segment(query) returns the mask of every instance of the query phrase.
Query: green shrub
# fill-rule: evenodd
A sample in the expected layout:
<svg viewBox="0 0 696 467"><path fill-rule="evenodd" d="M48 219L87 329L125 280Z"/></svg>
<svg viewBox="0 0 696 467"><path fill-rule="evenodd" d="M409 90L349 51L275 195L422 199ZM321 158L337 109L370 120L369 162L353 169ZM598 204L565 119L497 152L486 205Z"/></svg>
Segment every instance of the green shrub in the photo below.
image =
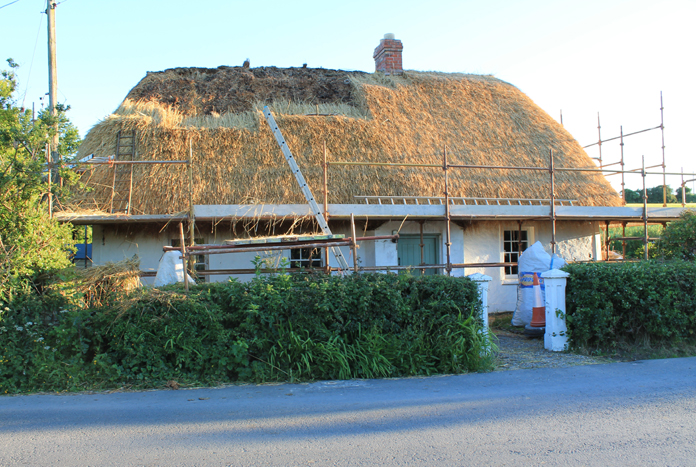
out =
<svg viewBox="0 0 696 467"><path fill-rule="evenodd" d="M4 393L28 390L74 389L85 382L89 375L91 368L85 358L85 352L90 345L85 328L85 318L89 316L89 312L71 308L65 297L48 289L44 294L29 292L17 295L11 302L0 302L0 393Z"/></svg>
<svg viewBox="0 0 696 467"><path fill-rule="evenodd" d="M405 275L366 274L345 276L280 275L256 278L247 283L231 282L196 285L187 295L177 286L160 289L146 288L116 300L112 306L89 310L71 308L64 295L27 295L8 304L0 318L0 392L95 389L121 386L158 387L173 379L180 384L214 384L238 381L285 381L403 376L483 370L490 365L490 343L481 331L480 302L476 285L467 279L438 276L413 277Z"/></svg>
<svg viewBox="0 0 696 467"><path fill-rule="evenodd" d="M662 234L661 239L658 244L660 252L667 258L673 258L694 261L696 260L696 211L692 210L685 210L681 215L679 220L668 223Z"/></svg>
<svg viewBox="0 0 696 467"><path fill-rule="evenodd" d="M643 240L626 240L626 259L644 259L644 245ZM625 228L625 236L630 237L638 237L642 238L644 235L644 226L629 226ZM660 237L664 229L661 225L648 225L648 237L653 238ZM621 240L612 240L610 244L611 250L619 253L623 253L623 245ZM624 232L623 227L610 227L610 237L622 237ZM649 247L649 254L651 258L655 258L659 257L658 250L652 243Z"/></svg>
<svg viewBox="0 0 696 467"><path fill-rule="evenodd" d="M679 341L696 338L696 263L680 261L661 262L652 261L625 263L598 263L570 264L563 269L570 273L566 290L567 320L571 347L591 349L608 349L619 344L660 343Z"/></svg>

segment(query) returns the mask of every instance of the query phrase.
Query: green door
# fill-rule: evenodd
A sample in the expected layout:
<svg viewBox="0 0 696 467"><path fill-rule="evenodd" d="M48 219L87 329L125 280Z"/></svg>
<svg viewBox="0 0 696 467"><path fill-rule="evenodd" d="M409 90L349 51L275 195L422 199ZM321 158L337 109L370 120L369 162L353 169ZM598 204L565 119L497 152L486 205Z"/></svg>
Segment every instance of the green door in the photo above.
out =
<svg viewBox="0 0 696 467"><path fill-rule="evenodd" d="M420 241L420 235L401 235L398 241L398 245L397 249L398 253L399 266L417 266L421 264ZM425 264L438 264L438 248L439 236L430 234L432 235L424 235L423 240L423 256ZM438 269L426 269L424 274L432 275L437 273Z"/></svg>

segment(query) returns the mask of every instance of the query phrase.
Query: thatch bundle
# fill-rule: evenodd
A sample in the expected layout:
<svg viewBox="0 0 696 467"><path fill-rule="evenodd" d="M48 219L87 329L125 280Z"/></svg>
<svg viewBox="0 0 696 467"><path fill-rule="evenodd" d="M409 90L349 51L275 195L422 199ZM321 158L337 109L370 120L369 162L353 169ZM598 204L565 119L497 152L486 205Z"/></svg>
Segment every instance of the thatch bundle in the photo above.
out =
<svg viewBox="0 0 696 467"><path fill-rule="evenodd" d="M83 294L85 306L92 308L104 305L117 293L127 293L141 286L140 275L140 260L137 257L116 262L107 262L103 265L77 270L76 290Z"/></svg>
<svg viewBox="0 0 696 467"><path fill-rule="evenodd" d="M190 142L193 149L193 200L195 204L306 203L261 113L262 105L269 105L306 179L319 198L322 185L323 141L327 145L330 161L440 163L446 146L450 164L549 166L549 150L553 150L556 167L594 167L592 161L567 131L514 86L489 76L408 72L398 77L321 69L223 68L215 70L179 69L149 74L134 88L118 110L91 130L80 148L80 157L114 155L117 131L136 129L138 160L187 160ZM443 196L443 170L434 168L334 167L329 170L329 203L355 203L355 195L404 196ZM478 169L450 169L450 196L500 198L549 198L549 172ZM155 214L185 211L188 205L188 182L185 166L150 165L135 166L131 214ZM556 172L556 197L578 200L581 205L620 205L620 198L604 178L594 173ZM77 200L86 208L108 210L114 168L100 166L85 173L84 180L94 190Z"/></svg>

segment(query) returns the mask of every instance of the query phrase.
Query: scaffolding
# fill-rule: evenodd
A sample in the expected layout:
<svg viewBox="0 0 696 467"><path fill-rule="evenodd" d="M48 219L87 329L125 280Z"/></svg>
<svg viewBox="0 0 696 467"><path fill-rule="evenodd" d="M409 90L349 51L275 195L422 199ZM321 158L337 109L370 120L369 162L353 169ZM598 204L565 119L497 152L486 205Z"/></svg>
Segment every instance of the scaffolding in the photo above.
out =
<svg viewBox="0 0 696 467"><path fill-rule="evenodd" d="M445 212L443 219L446 223L446 263L442 265L428 265L410 266L409 268L417 269L444 268L449 276L454 267L506 267L508 263L488 263L484 266L476 266L464 264L452 264L451 259L451 250L450 227L451 223L450 206L455 205L455 200L480 199L482 198L450 198L449 193L449 177L448 173L450 169L476 169L499 170L544 171L549 173L549 195L548 202L549 212L548 216L551 227L551 248L552 254L556 252L556 207L558 203L569 202L573 200L557 200L555 194L555 178L557 172L582 172L604 174L628 174L641 175L643 183L643 206L642 219L644 227L644 234L641 238L645 245L644 259L648 259L648 243L657 238L648 238L648 231L649 218L648 213L646 179L647 175L678 175L684 177L684 172L666 172L663 167L663 172L649 172L645 166L644 158L639 172L635 170L622 170L599 168L556 167L553 150L549 149L549 165L545 167L539 166L503 166L460 164L448 164L448 149L445 145L442 150L443 164L388 163L341 161L325 161L323 165L324 171L324 205L326 211L328 204L328 170L330 166L374 166L396 168L440 168L443 173L443 197L375 196L357 196L368 204L370 199L377 200L379 204L386 199L395 204L395 200L407 205L407 200L413 200L414 204L418 204L418 200L426 200L431 205L433 200L444 200ZM397 269L393 267L379 267L363 268L363 270L376 270ZM608 227L611 221L606 221L607 229L607 246L610 242ZM635 238L622 236L614 239L624 241ZM533 201L543 201L542 200L525 200L531 205ZM605 260L609 260L607 248ZM518 198L519 205L522 205L522 200Z"/></svg>
<svg viewBox="0 0 696 467"><path fill-rule="evenodd" d="M623 203L626 206L625 174L630 173L643 173L643 204L647 207L647 193L645 175L662 175L662 188L663 195L662 206L667 208L667 175L681 175L682 208L686 206L685 188L687 183L696 179L684 180L685 173L682 166L680 172L666 172L664 109L663 95L660 91L660 121L659 125L628 133L623 133L623 125L621 125L619 135L610 138L602 139L600 116L598 112L597 117L598 141L582 147L586 149L594 146L598 147L599 156L591 158L598 161L600 169L620 164L621 170L606 174L609 176L621 174L621 191ZM642 163L640 168L626 170L624 154L625 138L649 132L660 129L660 137L661 163L645 167L645 157L642 155ZM607 261L609 259L609 250L611 241L622 241L622 257L626 257L626 241L640 239L646 242L644 255L647 259L647 243L648 239L647 228L648 222L646 209L645 208L643 221L645 233L643 237L626 237L626 231L627 222L622 222L622 236L611 238L609 230L609 221L605 226L605 243L604 247ZM602 151L603 144L619 140L620 156L618 161L605 164ZM662 172L644 172L653 168L661 168ZM659 240L658 236L648 240Z"/></svg>
<svg viewBox="0 0 696 467"><path fill-rule="evenodd" d="M667 206L666 164L665 153L664 122L664 108L662 92L660 92L660 124L656 126L624 134L622 124L620 127L620 135L602 140L601 127L599 112L597 116L598 141L582 147L586 149L594 146L598 146L599 157L591 158L599 162L599 168L604 168L616 165L621 165L621 170L607 175L615 175L620 173L622 177L621 182L621 188L623 203L626 204L625 180L625 171L624 148L624 139L628 137L660 129L661 139L661 149L662 163L642 168L644 170L658 167L662 168L663 184L663 207ZM603 159L602 148L603 144L618 140L620 143L620 160L606 164ZM636 172L642 169L636 168L627 172Z"/></svg>
<svg viewBox="0 0 696 467"><path fill-rule="evenodd" d="M547 218L551 226L551 252L556 253L556 206L578 206L578 200L556 198L555 179L558 172L582 172L599 174L607 176L621 174L622 201L626 205L625 177L632 174L641 176L643 184L643 201L641 221L645 235L638 237L628 237L625 233L627 222L623 221L623 236L611 238L609 232L610 220L605 220L605 260L609 260L609 246L612 240L622 240L624 261L627 241L641 239L644 244L644 258L648 258L648 243L657 239L648 236L649 217L647 199L646 176L651 175L663 175L663 206L666 206L666 176L681 176L682 196L684 198L686 184L696 178L685 180L686 172L667 172L665 160L664 127L664 107L661 92L660 97L660 125L625 134L621 125L619 136L602 139L602 129L598 113L597 119L598 141L583 147L585 149L597 145L599 150L598 167L556 167L553 149L548 149L548 166L509 166L470 164L450 164L449 147L443 146L440 154L433 154L433 159L441 162L425 163L361 162L349 161L328 161L327 142L323 141L323 215L327 223L330 219L329 206L329 170L331 166L369 166L399 169L404 167L442 170L442 196L354 196L366 204L415 205L440 205L445 207L442 219L446 222L445 239L446 252L444 264L424 264L423 220L420 220L420 237L421 263L417 266L387 266L359 267L357 263L357 242L377 240L382 237L356 237L355 232L355 220L351 213L351 237L338 243L333 241L298 244L297 248L320 248L325 251L326 263L324 270L328 273L345 269L329 267L328 252L331 247L348 246L353 251L353 272L382 270L397 271L411 269L420 270L421 274L428 269L444 269L449 276L455 268L505 267L518 265L510 262L472 263L453 263L451 255L451 207L459 205L486 206L548 206ZM548 172L548 198L512 198L458 197L450 195L449 171L454 170L484 169L489 170ZM116 160L113 156L103 161L80 162L71 166L96 165L108 165L112 167L122 164L134 165L141 164L183 164L187 166L189 187L189 211L187 216L189 225L189 240L187 249L181 226L181 248L165 247L165 251L169 249L182 250L182 260L188 260L190 270L193 254L215 254L251 251L248 246L244 249L206 245L196 246L194 240L195 220L193 200L193 183L192 168L193 152L192 139L188 140L189 159L172 161ZM625 170L624 138L659 129L661 133L662 164L646 167L644 156L640 168ZM602 147L606 143L618 140L620 144L620 161L605 163ZM241 269L197 271L201 275L254 273L254 270ZM267 246L254 247L256 252L271 249ZM661 172L652 172L648 169L662 168ZM609 168L620 164L620 169ZM520 230L522 221L518 220ZM682 207L686 202L682 198Z"/></svg>

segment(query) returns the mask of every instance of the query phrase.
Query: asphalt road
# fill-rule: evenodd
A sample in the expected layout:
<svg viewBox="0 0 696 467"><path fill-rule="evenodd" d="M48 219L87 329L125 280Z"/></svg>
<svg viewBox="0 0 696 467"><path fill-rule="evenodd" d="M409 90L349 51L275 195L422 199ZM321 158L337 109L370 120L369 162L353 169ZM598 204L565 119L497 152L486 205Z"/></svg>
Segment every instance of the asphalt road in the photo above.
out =
<svg viewBox="0 0 696 467"><path fill-rule="evenodd" d="M679 466L696 465L696 357L562 368L549 368L441 377L232 387L212 389L155 391L128 393L0 397L0 465L316 465L670 465Z"/></svg>

